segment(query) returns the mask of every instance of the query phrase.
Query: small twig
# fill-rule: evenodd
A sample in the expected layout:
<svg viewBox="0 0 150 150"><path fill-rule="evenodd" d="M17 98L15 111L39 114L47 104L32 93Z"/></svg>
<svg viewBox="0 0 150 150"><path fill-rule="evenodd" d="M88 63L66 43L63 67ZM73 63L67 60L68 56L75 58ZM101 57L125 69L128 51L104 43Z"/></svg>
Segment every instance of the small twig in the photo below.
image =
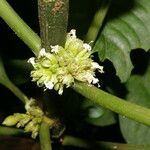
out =
<svg viewBox="0 0 150 150"><path fill-rule="evenodd" d="M61 142L63 143L60 143L64 146L72 146L82 148L86 148L87 149L91 148L91 146L86 140L79 138L68 135L65 135Z"/></svg>
<svg viewBox="0 0 150 150"><path fill-rule="evenodd" d="M10 81L5 71L5 70L1 57L0 60L0 83L2 84L15 94L23 103L26 103L28 100L27 96L17 87Z"/></svg>
<svg viewBox="0 0 150 150"><path fill-rule="evenodd" d="M133 103L129 102L117 97L110 94L97 88L94 86L89 86L86 84L80 82L76 82L73 86L72 88L79 93L90 100L94 103L95 103L103 107L113 111L119 114L127 117L136 121L144 124L150 126L150 109L144 107Z"/></svg>
<svg viewBox="0 0 150 150"><path fill-rule="evenodd" d="M27 134L23 131L25 130L13 128L0 126L0 136L8 136L6 135L11 136L16 136L21 135L25 135Z"/></svg>
<svg viewBox="0 0 150 150"><path fill-rule="evenodd" d="M128 144L118 143L106 142L100 141L94 142L96 141L90 142L92 141L87 141L87 140L75 137L67 135L65 136L64 137L62 141L62 145L65 146L71 146L87 149L95 149L110 150L149 150L150 148L150 146L142 145L134 145Z"/></svg>

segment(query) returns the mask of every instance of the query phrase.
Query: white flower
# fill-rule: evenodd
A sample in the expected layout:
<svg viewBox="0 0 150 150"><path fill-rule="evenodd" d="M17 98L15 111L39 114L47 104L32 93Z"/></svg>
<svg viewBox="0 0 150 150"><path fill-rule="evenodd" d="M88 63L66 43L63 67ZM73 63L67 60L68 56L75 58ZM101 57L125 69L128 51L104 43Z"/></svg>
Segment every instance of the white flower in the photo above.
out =
<svg viewBox="0 0 150 150"><path fill-rule="evenodd" d="M47 52L46 54L45 48L42 48L39 53L39 57L41 57L46 56Z"/></svg>
<svg viewBox="0 0 150 150"><path fill-rule="evenodd" d="M92 62L92 68L94 69L98 69L100 73L104 73L103 68L103 66L101 66L97 63L96 62Z"/></svg>
<svg viewBox="0 0 150 150"><path fill-rule="evenodd" d="M97 78L93 77L92 82L93 84L97 84L99 81Z"/></svg>
<svg viewBox="0 0 150 150"><path fill-rule="evenodd" d="M73 29L67 34L69 35L73 38L76 38L76 31L77 30Z"/></svg>
<svg viewBox="0 0 150 150"><path fill-rule="evenodd" d="M92 49L90 45L86 43L84 43L83 46L86 50L91 51Z"/></svg>
<svg viewBox="0 0 150 150"><path fill-rule="evenodd" d="M59 49L59 45L54 45L56 46L50 46L51 48L51 52L58 53Z"/></svg>
<svg viewBox="0 0 150 150"><path fill-rule="evenodd" d="M27 62L32 64L33 66L35 63L35 58L33 57L31 57Z"/></svg>
<svg viewBox="0 0 150 150"><path fill-rule="evenodd" d="M91 84L93 80L93 75L91 73L87 72L84 76L84 78L89 82L87 83Z"/></svg>
<svg viewBox="0 0 150 150"><path fill-rule="evenodd" d="M47 82L44 83L46 88L51 89L49 90L53 89L54 85L51 81Z"/></svg>
<svg viewBox="0 0 150 150"><path fill-rule="evenodd" d="M90 85L91 83L96 84L100 81L98 79L94 77L94 75L88 72L84 75L85 80L86 79Z"/></svg>
<svg viewBox="0 0 150 150"><path fill-rule="evenodd" d="M63 91L63 88L60 88L58 92L59 95L62 95Z"/></svg>

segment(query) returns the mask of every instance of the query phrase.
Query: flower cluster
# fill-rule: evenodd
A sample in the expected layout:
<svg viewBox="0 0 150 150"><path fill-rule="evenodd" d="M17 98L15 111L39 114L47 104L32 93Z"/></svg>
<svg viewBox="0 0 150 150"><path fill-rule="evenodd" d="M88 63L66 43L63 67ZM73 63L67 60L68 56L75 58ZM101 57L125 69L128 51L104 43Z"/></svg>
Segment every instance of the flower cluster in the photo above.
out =
<svg viewBox="0 0 150 150"><path fill-rule="evenodd" d="M3 121L3 125L10 126L14 126L15 124L17 128L24 127L25 132L32 132L32 138L34 138L35 139L38 134L41 122L42 122L43 116L44 115L42 110L36 105L36 101L33 99L32 99L28 102L27 102L25 106L26 112L25 114L21 113L14 113L14 114L9 116Z"/></svg>
<svg viewBox="0 0 150 150"><path fill-rule="evenodd" d="M46 52L46 51L43 47L40 51L38 57L33 57L28 60L33 66L34 69L31 72L32 81L34 81L38 83L36 84L40 87L44 86L45 89L55 89L60 95L64 92L63 91L64 86L68 88L69 87L73 84L75 80L81 81L82 82L86 82L90 85L92 84L96 84L100 81L95 77L95 72L96 68L100 73L103 73L103 67L98 64L91 59L91 48L90 44L85 43L81 40L76 37L76 32L75 30L71 30L67 35L66 42L64 47L58 45L52 46L51 47L51 52Z"/></svg>

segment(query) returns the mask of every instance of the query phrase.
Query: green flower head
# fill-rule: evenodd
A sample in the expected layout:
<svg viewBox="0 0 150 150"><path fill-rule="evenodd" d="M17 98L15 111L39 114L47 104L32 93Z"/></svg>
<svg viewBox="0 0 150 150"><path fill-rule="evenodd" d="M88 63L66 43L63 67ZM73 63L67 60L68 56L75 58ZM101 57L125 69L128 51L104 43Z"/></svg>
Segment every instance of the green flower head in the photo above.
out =
<svg viewBox="0 0 150 150"><path fill-rule="evenodd" d="M25 105L26 113L22 114L24 113L14 113L14 114L7 117L5 119L2 124L8 126L16 126L18 128L22 127L22 129L23 127L25 132L29 132L33 133L31 135L33 139L34 137L34 140L37 136L38 135L40 126L43 119L44 114L40 107L37 105L36 100L35 101L32 97L29 101L27 101Z"/></svg>
<svg viewBox="0 0 150 150"><path fill-rule="evenodd" d="M33 57L28 60L32 65L34 69L31 72L32 81L35 81L39 87L44 87L45 91L47 89L55 89L60 95L64 92L63 91L64 86L68 88L69 87L73 84L75 80L88 83L89 85L94 84L98 84L99 80L95 77L95 71L97 68L100 73L103 73L103 67L101 66L97 63L92 60L91 55L91 48L90 44L85 43L81 40L76 37L76 32L75 30L71 30L67 35L66 42L64 47L58 45L52 46L51 47L51 52L46 52L46 51L43 47L40 51L38 57Z"/></svg>

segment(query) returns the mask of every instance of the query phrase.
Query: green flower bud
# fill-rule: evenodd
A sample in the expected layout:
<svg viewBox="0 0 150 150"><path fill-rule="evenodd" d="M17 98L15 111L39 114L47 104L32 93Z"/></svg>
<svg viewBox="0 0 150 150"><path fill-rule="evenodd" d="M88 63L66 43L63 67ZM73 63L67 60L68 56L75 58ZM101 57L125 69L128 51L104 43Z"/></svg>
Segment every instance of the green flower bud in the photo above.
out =
<svg viewBox="0 0 150 150"><path fill-rule="evenodd" d="M32 118L32 116L26 115L26 117L20 120L19 121L16 126L17 128L24 127Z"/></svg>
<svg viewBox="0 0 150 150"><path fill-rule="evenodd" d="M40 107L37 104L36 100L31 98L30 100L26 102L25 106L26 112L26 114L16 113L13 115L9 116L3 121L3 125L10 126L14 126L15 124L17 128L24 127L25 132L32 132L32 138L36 138L36 135L37 137L39 131L39 127L43 119L44 114Z"/></svg>
<svg viewBox="0 0 150 150"><path fill-rule="evenodd" d="M73 53L74 55L78 54L78 52L82 51L83 47L83 41L82 41L78 39L71 39L71 40L68 44L68 46L66 46L67 48L65 49L69 50L67 51ZM65 44L67 45L67 43Z"/></svg>
<svg viewBox="0 0 150 150"><path fill-rule="evenodd" d="M2 124L8 126L13 126L17 124L20 119L20 117L17 117L13 115L10 116L7 117L7 119L6 117Z"/></svg>
<svg viewBox="0 0 150 150"><path fill-rule="evenodd" d="M48 60L42 60L41 65L43 66L41 67L49 68L51 66L51 62Z"/></svg>
<svg viewBox="0 0 150 150"><path fill-rule="evenodd" d="M34 128L34 130L32 132L31 137L34 139L36 139L37 136L40 128L40 125L38 123Z"/></svg>
<svg viewBox="0 0 150 150"><path fill-rule="evenodd" d="M44 114L42 110L38 107L34 107L30 109L29 109L27 113L28 113L33 116L38 117L42 117Z"/></svg>
<svg viewBox="0 0 150 150"><path fill-rule="evenodd" d="M32 132L34 129L35 125L37 125L37 120L36 122L35 118L29 122L25 127L25 132Z"/></svg>
<svg viewBox="0 0 150 150"><path fill-rule="evenodd" d="M27 112L28 115L33 117L37 118L41 117L42 118L44 114L40 107L38 106L35 99L31 98L30 101L26 102L25 108Z"/></svg>

